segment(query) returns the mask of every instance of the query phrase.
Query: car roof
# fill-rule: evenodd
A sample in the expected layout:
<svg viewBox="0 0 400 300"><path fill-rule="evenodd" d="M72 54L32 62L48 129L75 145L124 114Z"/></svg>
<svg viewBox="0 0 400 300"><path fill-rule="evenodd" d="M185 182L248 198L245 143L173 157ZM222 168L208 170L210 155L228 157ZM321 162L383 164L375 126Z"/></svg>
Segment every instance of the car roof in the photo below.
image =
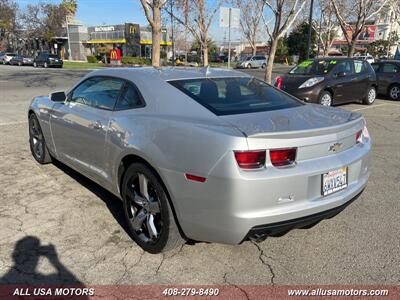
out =
<svg viewBox="0 0 400 300"><path fill-rule="evenodd" d="M396 60L392 59L393 60L380 60L374 63L391 63L400 64L400 60Z"/></svg>
<svg viewBox="0 0 400 300"><path fill-rule="evenodd" d="M92 72L91 76L99 75L120 76L126 77L126 78L139 76L156 78L165 81L175 80L192 79L208 78L221 77L252 77L249 75L238 71L219 68L210 68L206 67L202 68L186 67L163 67L159 68L151 67L130 67L128 68L103 68L97 71Z"/></svg>

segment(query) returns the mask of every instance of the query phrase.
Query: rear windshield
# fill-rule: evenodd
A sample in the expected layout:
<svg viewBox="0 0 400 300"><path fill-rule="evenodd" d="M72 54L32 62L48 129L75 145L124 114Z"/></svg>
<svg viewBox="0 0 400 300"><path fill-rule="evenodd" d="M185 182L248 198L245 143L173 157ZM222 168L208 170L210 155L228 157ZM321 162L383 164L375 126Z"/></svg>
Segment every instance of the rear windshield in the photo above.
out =
<svg viewBox="0 0 400 300"><path fill-rule="evenodd" d="M51 54L50 53L49 58L58 58L58 56L53 54Z"/></svg>
<svg viewBox="0 0 400 300"><path fill-rule="evenodd" d="M303 105L301 102L281 92L262 81L251 77L232 77L230 78L206 78L169 81L169 83L217 115L223 115L240 114L264 111L268 111L294 107Z"/></svg>
<svg viewBox="0 0 400 300"><path fill-rule="evenodd" d="M7 56L16 56L16 54L14 53L6 53Z"/></svg>
<svg viewBox="0 0 400 300"><path fill-rule="evenodd" d="M308 60L304 61L298 65L289 72L290 74L309 75L323 75L329 73L334 67L337 63L338 61L334 59L330 60Z"/></svg>

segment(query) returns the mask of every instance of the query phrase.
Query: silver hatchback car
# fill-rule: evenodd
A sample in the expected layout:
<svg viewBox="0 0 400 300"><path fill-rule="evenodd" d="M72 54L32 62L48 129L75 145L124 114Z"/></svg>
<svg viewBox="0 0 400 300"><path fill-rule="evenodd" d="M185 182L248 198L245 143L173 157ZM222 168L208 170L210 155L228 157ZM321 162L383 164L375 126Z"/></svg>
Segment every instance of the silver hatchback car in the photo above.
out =
<svg viewBox="0 0 400 300"><path fill-rule="evenodd" d="M30 145L33 156L41 164L57 159L90 178L122 199L127 223L134 240L146 251L156 253L176 247L189 239L203 241L236 244L248 239L259 241L268 236L279 236L294 228L307 228L338 213L362 192L368 182L371 141L361 114L335 108L305 103L259 80L240 72L220 69L152 68L117 68L94 71L83 78L68 91L34 98L28 112Z"/></svg>

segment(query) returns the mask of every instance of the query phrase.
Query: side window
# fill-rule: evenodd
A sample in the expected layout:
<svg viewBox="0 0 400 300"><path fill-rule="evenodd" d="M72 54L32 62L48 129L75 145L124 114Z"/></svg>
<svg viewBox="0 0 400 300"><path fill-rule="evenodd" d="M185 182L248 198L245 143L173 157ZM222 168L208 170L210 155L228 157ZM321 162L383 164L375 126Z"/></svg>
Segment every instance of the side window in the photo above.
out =
<svg viewBox="0 0 400 300"><path fill-rule="evenodd" d="M352 66L350 61L343 61L339 63L338 64L335 71L336 74L342 72L346 73L347 75L351 75L353 73Z"/></svg>
<svg viewBox="0 0 400 300"><path fill-rule="evenodd" d="M92 77L80 84L72 93L69 101L79 103L97 108L109 110L113 109L120 93L124 81L120 79L107 77Z"/></svg>
<svg viewBox="0 0 400 300"><path fill-rule="evenodd" d="M119 98L115 107L115 110L123 110L132 109L145 106L140 95L136 87L129 83L126 83L123 88L121 94L120 98Z"/></svg>
<svg viewBox="0 0 400 300"><path fill-rule="evenodd" d="M354 63L354 70L356 74L357 74L361 73L365 71L364 66L364 65L363 61L361 61L355 60Z"/></svg>
<svg viewBox="0 0 400 300"><path fill-rule="evenodd" d="M378 72L379 66L379 64L375 64L375 63L371 65L375 72Z"/></svg>
<svg viewBox="0 0 400 300"><path fill-rule="evenodd" d="M396 67L396 65L388 63L384 63L383 65L383 69L382 72L385 73L395 73L399 72L398 67Z"/></svg>

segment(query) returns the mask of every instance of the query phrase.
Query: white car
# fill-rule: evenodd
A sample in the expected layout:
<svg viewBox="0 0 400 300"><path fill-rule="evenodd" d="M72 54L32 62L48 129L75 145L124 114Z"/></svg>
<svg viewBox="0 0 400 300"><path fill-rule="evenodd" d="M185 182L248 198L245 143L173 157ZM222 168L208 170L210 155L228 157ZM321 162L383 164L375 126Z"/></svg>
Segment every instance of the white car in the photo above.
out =
<svg viewBox="0 0 400 300"><path fill-rule="evenodd" d="M5 53L4 56L1 56L1 61L5 66L5 64L9 64L11 59L15 56L17 55L14 53Z"/></svg>
<svg viewBox="0 0 400 300"><path fill-rule="evenodd" d="M359 59L365 60L371 64L375 62L374 58L370 55L363 55L361 56L357 56L358 60Z"/></svg>

